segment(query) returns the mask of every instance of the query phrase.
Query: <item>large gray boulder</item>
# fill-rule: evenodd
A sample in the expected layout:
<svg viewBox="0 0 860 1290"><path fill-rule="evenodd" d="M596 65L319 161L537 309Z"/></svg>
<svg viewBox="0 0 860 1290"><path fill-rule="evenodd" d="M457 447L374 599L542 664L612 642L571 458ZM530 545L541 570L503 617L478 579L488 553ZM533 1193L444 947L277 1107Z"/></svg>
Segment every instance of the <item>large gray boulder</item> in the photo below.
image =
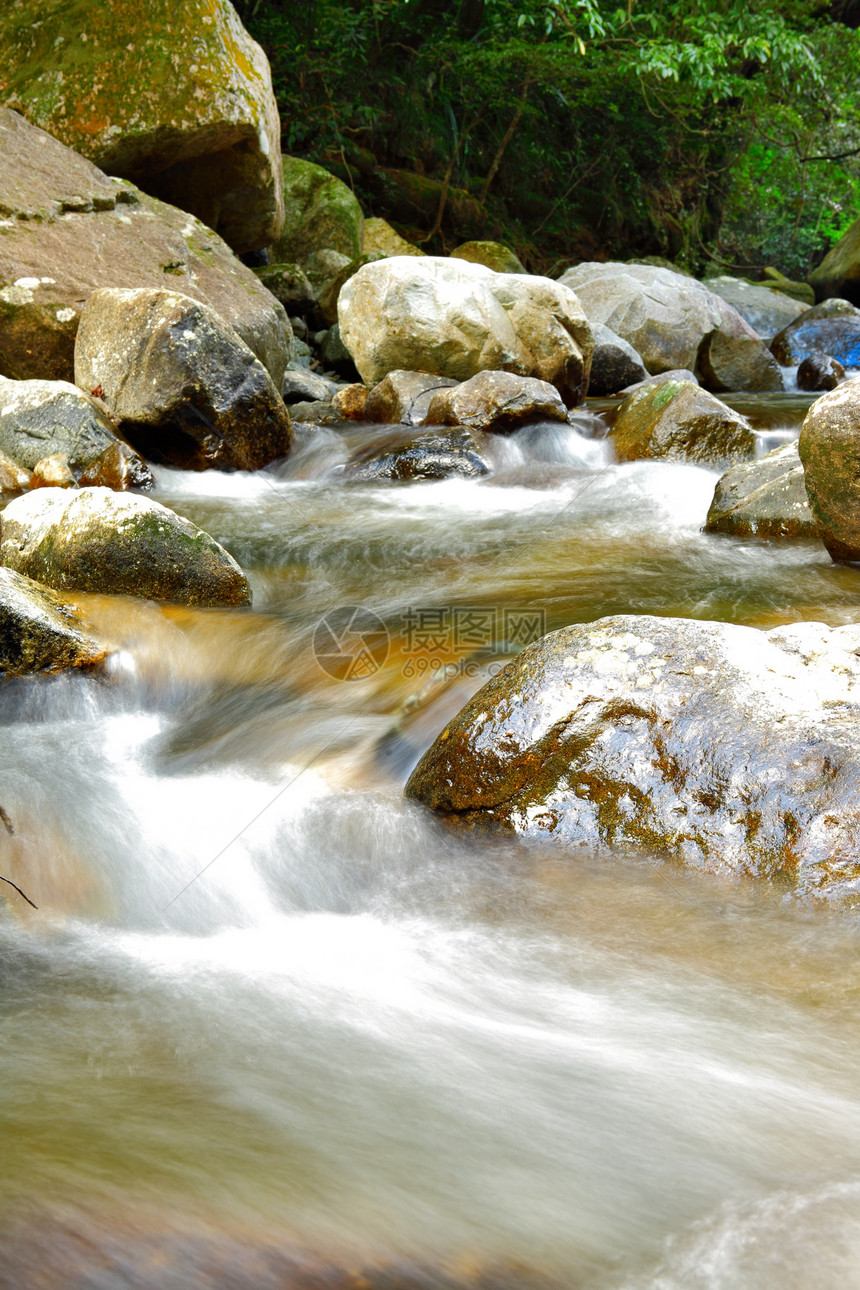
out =
<svg viewBox="0 0 860 1290"><path fill-rule="evenodd" d="M417 765L405 793L461 825L505 831L588 852L622 848L674 858L694 868L720 874L771 878L800 897L856 897L860 888L860 624L832 629L820 623L803 623L766 632L725 623L623 615L554 632L527 648L476 694L444 730Z"/></svg>
<svg viewBox="0 0 860 1290"><path fill-rule="evenodd" d="M810 507L827 550L835 561L860 561L860 377L844 383L815 401L810 408L802 426L799 442L799 454L804 467L806 489Z"/></svg>
<svg viewBox="0 0 860 1290"><path fill-rule="evenodd" d="M100 667L106 658L109 648L81 623L79 613L73 605L37 582L9 568L0 568L0 675L19 675L40 671L56 672L74 668L87 670Z"/></svg>
<svg viewBox="0 0 860 1290"><path fill-rule="evenodd" d="M760 337L767 342L803 312L807 306L779 291L769 289L766 285L756 285L728 275L708 279L703 283L707 289L716 294L739 313Z"/></svg>
<svg viewBox="0 0 860 1290"><path fill-rule="evenodd" d="M666 380L652 384L644 384L628 395L621 404L611 430L611 440L617 457L621 462L655 458L711 464L753 457L757 439L748 421L705 390L690 381Z"/></svg>
<svg viewBox="0 0 860 1290"><path fill-rule="evenodd" d="M364 382L372 386L393 370L416 370L464 381L484 370L495 369L538 378L556 386L568 407L581 401L587 389L593 344L590 328L576 297L568 288L543 277L496 273L482 265L448 258L399 256L364 265L343 287L338 302L340 334Z"/></svg>
<svg viewBox="0 0 860 1290"><path fill-rule="evenodd" d="M0 108L0 374L10 377L73 380L74 342L82 305L98 287L175 288L215 309L226 323L234 328L279 384L290 356L291 330L284 308L212 230L188 213L146 195L127 181L109 178L93 164L8 109Z"/></svg>
<svg viewBox="0 0 860 1290"><path fill-rule="evenodd" d="M227 551L194 524L151 499L106 488L74 490L43 488L11 501L0 517L0 564L60 591L84 591L127 595L207 607L250 605L252 596L245 575Z"/></svg>
<svg viewBox="0 0 860 1290"><path fill-rule="evenodd" d="M289 452L292 434L290 416L269 374L242 340L211 308L175 291L103 289L92 294L82 312L75 348L75 377L82 388L96 387L129 441L151 460L166 462L190 469L258 469Z"/></svg>
<svg viewBox="0 0 860 1290"><path fill-rule="evenodd" d="M757 538L813 538L818 536L818 527L808 504L804 472L796 441L777 448L756 461L734 465L718 481L704 528L706 532Z"/></svg>
<svg viewBox="0 0 860 1290"><path fill-rule="evenodd" d="M0 63L6 100L16 103L30 121L112 174L131 179L156 196L195 214L241 253L265 246L279 234L284 219L280 177L280 124L267 57L243 27L230 0L151 0L132 9L124 0L7 0L0 8Z"/></svg>
<svg viewBox="0 0 860 1290"><path fill-rule="evenodd" d="M779 367L757 334L732 307L696 280L653 265L586 262L566 271L559 281L575 292L589 321L607 326L632 345L651 374L682 368L692 369L705 387L717 393L733 390L774 391L784 388Z"/></svg>
<svg viewBox="0 0 860 1290"><path fill-rule="evenodd" d="M35 380L17 381L0 377L0 450L30 471L45 457L58 453L66 454L72 466L83 468L118 441L113 425L96 403L80 389L68 382Z"/></svg>

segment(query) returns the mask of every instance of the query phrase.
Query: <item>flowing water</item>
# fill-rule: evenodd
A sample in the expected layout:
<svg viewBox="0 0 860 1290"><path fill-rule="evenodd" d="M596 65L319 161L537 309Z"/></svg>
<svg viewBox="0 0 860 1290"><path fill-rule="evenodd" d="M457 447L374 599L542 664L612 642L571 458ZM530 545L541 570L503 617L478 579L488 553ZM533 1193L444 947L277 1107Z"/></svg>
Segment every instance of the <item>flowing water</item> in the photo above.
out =
<svg viewBox="0 0 860 1290"><path fill-rule="evenodd" d="M860 617L860 571L833 566L819 543L751 543L701 534L717 472L664 462L613 466L594 416L582 414L576 427L531 428L495 445L497 472L485 480L378 486L340 483L337 466L368 429L308 430L291 461L253 476L159 472L156 496L210 530L247 568L256 594L253 613L188 610L98 596L79 597L89 617L123 647L109 676L5 681L0 688L2 802L16 833L0 835L0 869L40 907L33 911L8 888L0 934L0 1285L17 1290L435 1285L587 1287L591 1290L849 1290L860 1282L860 928L836 912L797 907L766 886L722 884L646 858L598 861L455 837L401 795L408 772L448 718L533 633L618 612L680 615L768 626L806 618L841 624ZM319 622L347 605L377 615L369 660L346 681L321 668ZM764 447L784 439L808 402L796 397L744 406L758 415Z"/></svg>

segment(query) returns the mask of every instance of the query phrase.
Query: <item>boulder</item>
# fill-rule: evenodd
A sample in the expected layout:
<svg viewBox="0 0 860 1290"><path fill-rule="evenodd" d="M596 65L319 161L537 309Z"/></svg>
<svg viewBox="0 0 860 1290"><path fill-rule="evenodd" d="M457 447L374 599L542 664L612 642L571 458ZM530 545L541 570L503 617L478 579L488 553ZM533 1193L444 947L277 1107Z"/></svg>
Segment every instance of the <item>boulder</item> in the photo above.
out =
<svg viewBox="0 0 860 1290"><path fill-rule="evenodd" d="M363 265L385 259L385 255L380 252L371 252L363 254L350 262L340 270L336 276L325 284L317 293L315 302L317 314L328 328L334 325L338 322L338 300L343 286Z"/></svg>
<svg viewBox="0 0 860 1290"><path fill-rule="evenodd" d="M0 377L0 449L31 471L44 457L63 453L74 467L84 467L117 441L114 425L94 401L76 386L64 381L30 380L18 381Z"/></svg>
<svg viewBox="0 0 860 1290"><path fill-rule="evenodd" d="M381 252L388 256L410 255L422 257L425 253L419 247L401 237L385 219L375 217L365 219L361 249L363 253Z"/></svg>
<svg viewBox="0 0 860 1290"><path fill-rule="evenodd" d="M641 388L626 397L620 406L610 434L615 453L620 461L658 458L710 464L752 457L755 451L756 437L748 421L692 382L670 380Z"/></svg>
<svg viewBox="0 0 860 1290"><path fill-rule="evenodd" d="M820 397L811 406L803 423L799 443L800 458L803 464L809 505L826 548L835 561L860 561L860 378L854 378Z"/></svg>
<svg viewBox="0 0 860 1290"><path fill-rule="evenodd" d="M383 481L436 480L455 477L464 478L475 478L487 475L490 471L490 465L478 439L468 430L458 429L454 431L425 433L409 441L380 452L377 448L358 453L344 467L341 477L349 481Z"/></svg>
<svg viewBox="0 0 860 1290"><path fill-rule="evenodd" d="M352 190L339 179L321 166L295 157L285 156L282 160L283 188L285 216L282 234L273 240L270 253L273 262L296 262L304 267L307 259L314 252L326 249L337 251L352 261L362 253L363 219L361 208Z"/></svg>
<svg viewBox="0 0 860 1290"><path fill-rule="evenodd" d="M451 252L451 257L482 265L496 272L515 274L525 274L527 271L515 253L504 244L492 241L471 241L462 244Z"/></svg>
<svg viewBox="0 0 860 1290"><path fill-rule="evenodd" d="M774 291L788 296L802 304L806 308L811 307L815 302L815 291L809 283L790 279L773 266L766 266L763 271L763 285ZM758 285L754 283L750 285Z"/></svg>
<svg viewBox="0 0 860 1290"><path fill-rule="evenodd" d="M16 495L27 490L30 485L31 473L5 454L0 451L0 494L5 496Z"/></svg>
<svg viewBox="0 0 860 1290"><path fill-rule="evenodd" d="M841 363L826 354L814 353L804 358L797 368L797 385L800 390L814 392L834 389L845 376L845 370Z"/></svg>
<svg viewBox="0 0 860 1290"><path fill-rule="evenodd" d="M75 668L87 670L100 667L107 657L108 647L81 624L79 614L75 607L39 583L9 568L0 568L0 675L21 675L37 671L57 672Z"/></svg>
<svg viewBox="0 0 860 1290"><path fill-rule="evenodd" d="M431 400L426 419L430 425L458 425L484 432L507 433L529 423L548 420L567 422L567 410L556 388L547 382L502 371L483 371L463 383L438 391Z"/></svg>
<svg viewBox="0 0 860 1290"><path fill-rule="evenodd" d="M302 266L313 289L315 303L317 293L321 290L352 262L350 257L332 249L323 248L310 254Z"/></svg>
<svg viewBox="0 0 860 1290"><path fill-rule="evenodd" d="M769 877L801 897L855 897L860 885L860 762L856 733L860 715L860 627L802 623L768 632L730 624L643 616L620 616L556 631L526 649L483 688L448 725L415 768L405 794L461 824L501 830L591 852L624 848L673 858L698 869L725 875Z"/></svg>
<svg viewBox="0 0 860 1290"><path fill-rule="evenodd" d="M815 293L815 298L819 301L834 297L842 297L860 306L860 219L857 219L826 255L820 265L810 273L808 281Z"/></svg>
<svg viewBox="0 0 860 1290"><path fill-rule="evenodd" d="M153 487L154 482L152 474L144 459L133 449L125 443L118 441L87 466L80 476L79 482L81 487L105 487L118 491L126 491L130 490L147 491Z"/></svg>
<svg viewBox="0 0 860 1290"><path fill-rule="evenodd" d="M372 386L393 370L423 371L464 381L483 370L503 370L538 378L556 386L569 407L582 400L587 389L592 350L591 332L575 295L565 287L543 277L501 274L468 261L431 257L394 257L363 266L342 288L338 305L341 336L364 382Z"/></svg>
<svg viewBox="0 0 860 1290"><path fill-rule="evenodd" d="M297 315L301 317L310 312L315 303L315 295L313 287L305 272L299 265L291 263L275 263L253 270L258 279L283 306L289 316Z"/></svg>
<svg viewBox="0 0 860 1290"><path fill-rule="evenodd" d="M289 452L292 435L290 416L268 372L235 332L223 323L213 309L175 291L102 289L90 297L82 312L75 348L75 378L83 388L100 387L103 398L127 439L147 458L191 469L258 469Z"/></svg>
<svg viewBox="0 0 860 1290"><path fill-rule="evenodd" d="M288 370L285 374L282 386L282 396L287 405L309 400L331 400L338 388L336 383L307 369L300 370Z"/></svg>
<svg viewBox="0 0 860 1290"><path fill-rule="evenodd" d="M703 385L717 393L731 390L774 391L784 388L779 367L757 334L730 305L697 281L664 268L642 264L600 263L588 262L566 271L559 281L575 292L590 323L608 326L635 348L651 375L678 368L693 369Z"/></svg>
<svg viewBox="0 0 860 1290"><path fill-rule="evenodd" d="M592 328L594 347L588 392L590 396L605 396L614 394L647 378L647 372L640 356L630 344L603 324L593 324Z"/></svg>
<svg viewBox="0 0 860 1290"><path fill-rule="evenodd" d="M332 398L332 409L335 415L345 420L363 420L369 392L364 384L356 382L341 387Z"/></svg>
<svg viewBox="0 0 860 1290"><path fill-rule="evenodd" d="M280 124L267 57L245 30L229 0L190 0L178 6L166 0L47 0L7 0L0 10L0 64L3 68L5 102L16 104L28 119L111 174L130 179L155 196L194 214L240 253L264 247L280 234L284 215L280 175Z"/></svg>
<svg viewBox="0 0 860 1290"><path fill-rule="evenodd" d="M779 362L786 366L798 364L806 357L816 353L822 353L836 360L844 367L860 367L860 310L843 299L830 299L805 311L774 337L771 347Z"/></svg>
<svg viewBox="0 0 860 1290"><path fill-rule="evenodd" d="M71 469L68 456L62 453L56 453L37 462L33 469L30 484L31 489L46 488L77 488L77 479Z"/></svg>
<svg viewBox="0 0 860 1290"><path fill-rule="evenodd" d="M706 532L767 539L813 538L818 536L818 527L808 504L804 473L796 441L777 448L756 461L734 465L718 481L704 528Z"/></svg>
<svg viewBox="0 0 860 1290"><path fill-rule="evenodd" d="M439 391L458 385L454 379L432 375L423 372L395 371L390 373L369 392L362 408L362 419L379 423L399 423L409 425L421 424L426 421L432 399Z"/></svg>
<svg viewBox="0 0 860 1290"><path fill-rule="evenodd" d="M695 385L698 381L694 373L687 369L673 369L669 371L648 377L634 384L624 388L619 393L625 396L643 388L663 384L670 381L687 381Z"/></svg>
<svg viewBox="0 0 860 1290"><path fill-rule="evenodd" d="M45 488L11 501L0 516L0 563L60 591L74 590L136 596L205 607L250 605L251 595L247 580L234 559L203 530L152 499L102 488L68 490Z"/></svg>
<svg viewBox="0 0 860 1290"><path fill-rule="evenodd" d="M284 308L213 231L189 214L143 194L127 181L109 179L96 166L9 110L0 108L0 373L9 377L72 380L74 365L74 344L81 307L91 293L99 287L150 288L177 287L185 294L212 306L239 334L279 383L289 359L291 332Z"/></svg>
<svg viewBox="0 0 860 1290"><path fill-rule="evenodd" d="M707 279L704 284L707 289L719 296L737 311L761 338L768 342L780 331L802 313L807 306L783 293L763 285L756 285L728 275Z"/></svg>

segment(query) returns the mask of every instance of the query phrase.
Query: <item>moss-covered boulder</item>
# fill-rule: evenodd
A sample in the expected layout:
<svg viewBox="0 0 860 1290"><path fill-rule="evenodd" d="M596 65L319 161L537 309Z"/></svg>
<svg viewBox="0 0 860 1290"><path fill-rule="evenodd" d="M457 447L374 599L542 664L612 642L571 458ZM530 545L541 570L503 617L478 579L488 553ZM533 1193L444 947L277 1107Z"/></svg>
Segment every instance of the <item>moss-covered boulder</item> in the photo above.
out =
<svg viewBox="0 0 860 1290"><path fill-rule="evenodd" d="M74 344L81 308L93 291L101 287L171 287L212 306L237 332L279 383L290 357L291 329L284 309L216 233L188 213L145 195L127 181L110 179L93 164L10 110L0 108L0 374L10 377L73 380Z"/></svg>
<svg viewBox="0 0 860 1290"><path fill-rule="evenodd" d="M261 48L249 37L229 0L97 0L7 0L0 9L0 64L3 70L3 100L20 108L29 120L109 172L132 180L150 193L195 214L240 253L266 246L280 233L284 217L280 179L280 124L267 60Z"/></svg>
<svg viewBox="0 0 860 1290"><path fill-rule="evenodd" d="M72 466L83 468L118 441L113 425L95 401L70 382L33 380L17 381L0 377L0 449L29 470L33 470L39 460L57 453L65 454Z"/></svg>
<svg viewBox="0 0 860 1290"><path fill-rule="evenodd" d="M426 253L418 246L406 240L384 219L377 217L365 218L363 232L362 253L381 252L387 256L402 255L422 256Z"/></svg>
<svg viewBox="0 0 860 1290"><path fill-rule="evenodd" d="M292 440L291 419L272 377L240 338L211 308L176 291L103 289L92 294L82 311L75 349L75 377L81 388L96 388L127 439L148 459L199 471L206 468L256 470L289 453Z"/></svg>
<svg viewBox="0 0 860 1290"><path fill-rule="evenodd" d="M809 409L802 428L799 443L800 458L803 464L809 505L826 548L835 561L860 561L860 377L844 383L820 398Z"/></svg>
<svg viewBox="0 0 860 1290"><path fill-rule="evenodd" d="M833 297L841 296L856 304L860 304L860 219L857 219L827 254L809 276L809 285L814 289L816 300L820 301Z"/></svg>
<svg viewBox="0 0 860 1290"><path fill-rule="evenodd" d="M20 675L39 671L56 672L74 668L87 670L101 666L108 654L108 647L85 627L75 606L37 582L9 568L0 568L0 675Z"/></svg>
<svg viewBox="0 0 860 1290"><path fill-rule="evenodd" d="M507 246L499 242L483 240L464 242L450 253L452 257L483 265L497 272L517 274L523 274L527 271L515 253Z"/></svg>
<svg viewBox="0 0 860 1290"><path fill-rule="evenodd" d="M758 460L732 466L718 481L704 528L706 532L767 539L814 538L818 536L818 528L808 504L803 466L800 460L797 443L791 443L775 449Z"/></svg>
<svg viewBox="0 0 860 1290"><path fill-rule="evenodd" d="M246 606L252 602L247 579L229 553L200 528L152 499L96 487L70 491L45 487L10 502L0 517L0 563L59 591L84 591L120 594L201 606Z"/></svg>
<svg viewBox="0 0 860 1290"><path fill-rule="evenodd" d="M627 396L621 404L611 432L612 443L619 461L655 458L705 463L717 463L748 458L754 455L756 440L748 421L705 390L689 381L665 380L651 385L645 384Z"/></svg>
<svg viewBox="0 0 860 1290"><path fill-rule="evenodd" d="M623 615L554 632L529 647L478 692L442 732L418 764L406 787L407 795L460 825L510 832L558 847L567 856L578 846L587 854L623 848L674 859L694 868L724 875L768 877L799 896L855 899L860 879L860 758L856 734L860 713L860 625L830 628L820 623L802 623L768 632L724 623Z"/></svg>
<svg viewBox="0 0 860 1290"><path fill-rule="evenodd" d="M321 166L295 157L287 156L282 159L282 177L285 212L283 231L273 242L270 253L272 261L297 263L303 266L313 252L328 249L337 251L353 261L362 253L363 219L361 208L352 190L339 179Z"/></svg>

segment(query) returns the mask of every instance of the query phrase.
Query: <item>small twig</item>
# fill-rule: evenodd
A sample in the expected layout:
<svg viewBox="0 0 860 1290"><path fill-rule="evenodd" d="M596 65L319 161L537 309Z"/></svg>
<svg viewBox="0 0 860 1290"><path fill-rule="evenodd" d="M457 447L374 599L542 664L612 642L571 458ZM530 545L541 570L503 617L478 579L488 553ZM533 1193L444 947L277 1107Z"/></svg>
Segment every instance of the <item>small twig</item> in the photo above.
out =
<svg viewBox="0 0 860 1290"><path fill-rule="evenodd" d="M0 875L0 881L9 885L34 909L38 909L38 906L12 881L7 878Z"/></svg>

